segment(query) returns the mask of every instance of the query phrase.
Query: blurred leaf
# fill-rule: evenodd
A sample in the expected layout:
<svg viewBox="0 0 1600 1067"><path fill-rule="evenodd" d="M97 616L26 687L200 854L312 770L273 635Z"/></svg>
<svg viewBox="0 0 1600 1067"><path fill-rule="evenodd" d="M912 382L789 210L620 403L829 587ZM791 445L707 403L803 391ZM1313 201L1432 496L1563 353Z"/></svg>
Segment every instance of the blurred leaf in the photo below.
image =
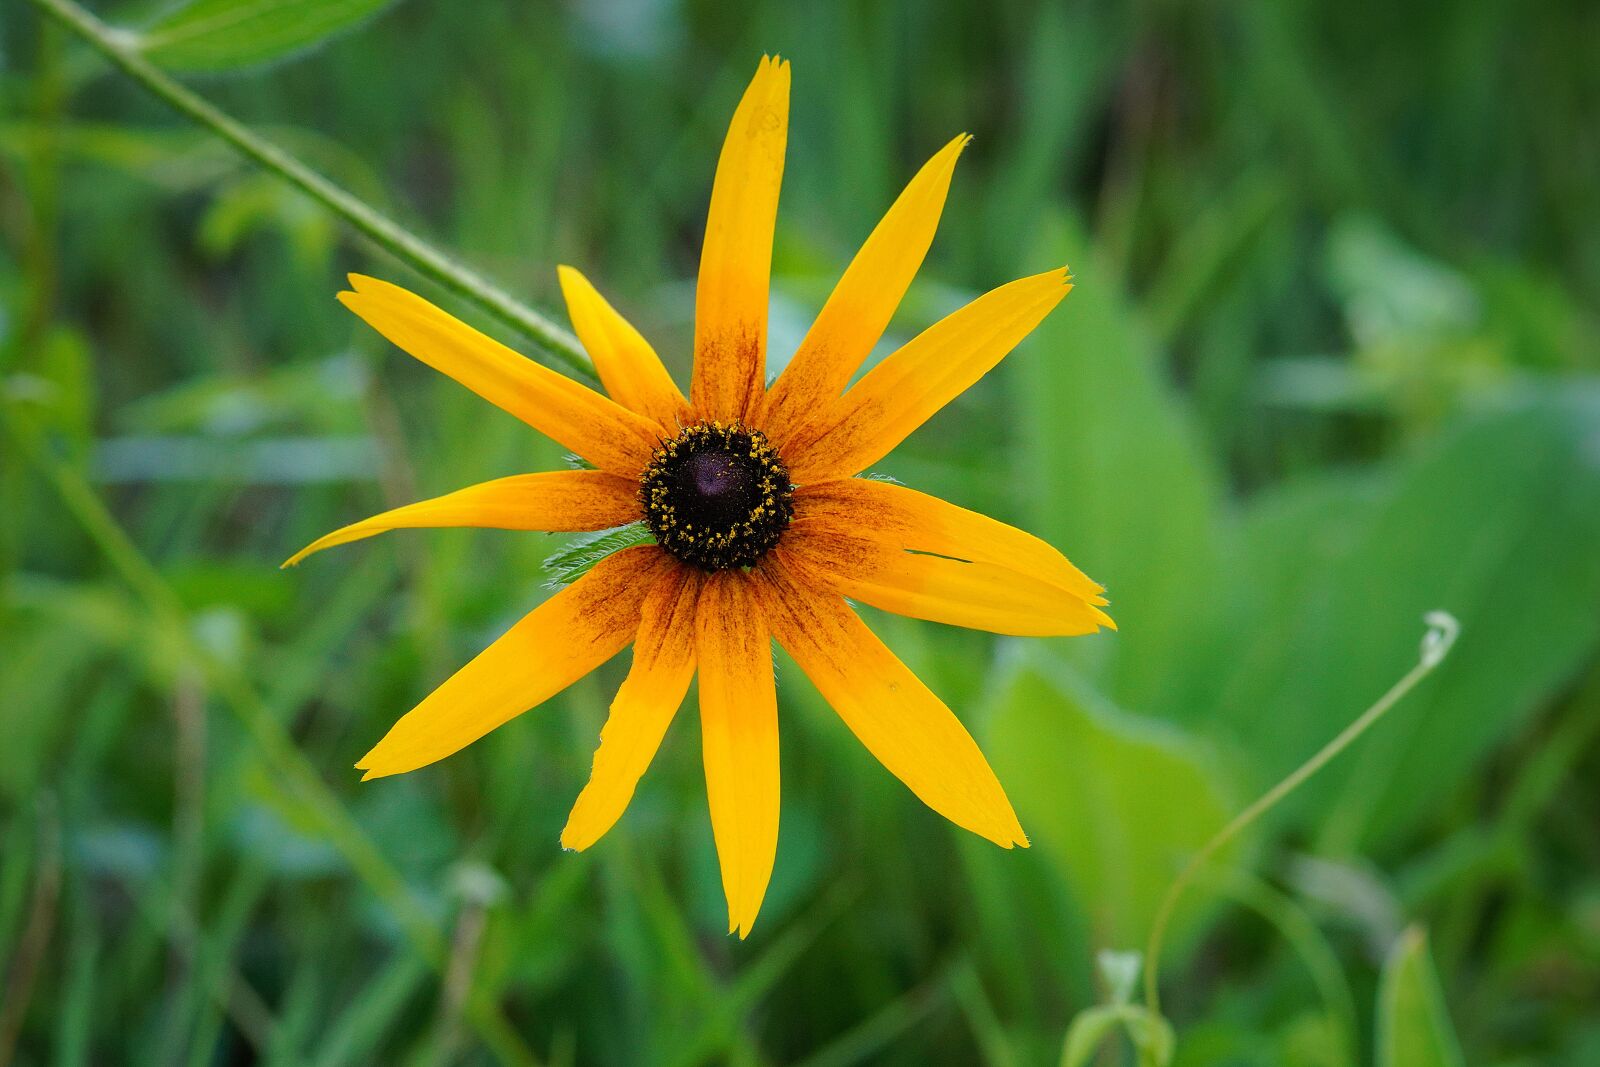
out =
<svg viewBox="0 0 1600 1067"><path fill-rule="evenodd" d="M1537 265L1524 260L1492 260L1479 265L1474 279L1485 308L1487 327L1503 348L1509 363L1550 370L1595 369L1600 348L1600 325L1592 319L1575 293L1560 279L1550 276Z"/></svg>
<svg viewBox="0 0 1600 1067"><path fill-rule="evenodd" d="M175 192L204 186L239 168L238 157L225 145L200 131L185 129L143 128L102 122L58 121L47 124L19 120L0 123L0 153L24 158L47 150L72 163L89 163L144 178Z"/></svg>
<svg viewBox="0 0 1600 1067"><path fill-rule="evenodd" d="M1022 655L1012 664L992 703L987 751L1026 828L1089 915L1097 945L1119 947L1142 944L1162 896L1184 862L1222 826L1230 810L1210 752L1171 726L1126 715L1095 694L1066 668L1039 655ZM1175 943L1194 928L1195 912L1181 909L1173 924Z"/></svg>
<svg viewBox="0 0 1600 1067"><path fill-rule="evenodd" d="M1224 624L1209 634L1195 634L1196 653L1182 681L1174 684L1182 693L1175 716L1198 731L1213 732L1218 726L1215 710L1228 684L1278 669L1287 636L1269 628L1304 612L1307 597L1334 561L1347 556L1361 531L1361 522L1386 486L1347 471L1302 477L1258 496L1242 514L1223 573L1231 576L1224 589ZM1252 620L1257 620L1264 636L1253 637Z"/></svg>
<svg viewBox="0 0 1600 1067"><path fill-rule="evenodd" d="M172 841L158 828L129 820L115 821L100 820L80 825L67 841L70 862L98 874L107 875L133 882L143 882L168 864Z"/></svg>
<svg viewBox="0 0 1600 1067"><path fill-rule="evenodd" d="M283 582L277 568L268 560L192 559L174 564L169 571L169 581L182 602L194 613L220 608L233 609L242 615L241 623L254 626L264 620L287 615L294 605L295 591Z"/></svg>
<svg viewBox="0 0 1600 1067"><path fill-rule="evenodd" d="M152 683L168 683L182 663L178 640L168 627L152 620L135 599L116 586L101 585L87 580L65 581L28 574L12 574L0 604L26 622L19 640L4 647L7 654L42 657L39 666L19 665L16 677L43 680L65 675L68 682L96 657L107 654L124 660Z"/></svg>
<svg viewBox="0 0 1600 1067"><path fill-rule="evenodd" d="M375 16L396 0L196 0L173 10L146 28L137 39L138 47L160 67L182 72L227 70L279 60L312 47Z"/></svg>
<svg viewBox="0 0 1600 1067"><path fill-rule="evenodd" d="M103 439L94 457L94 478L101 483L139 483L210 482L244 484L303 484L330 481L367 481L378 477L379 460L375 443L368 437L308 436L241 439L220 436L168 437L120 437Z"/></svg>
<svg viewBox="0 0 1600 1067"><path fill-rule="evenodd" d="M1404 933L1384 966L1378 996L1376 1067L1464 1067L1464 1059L1446 1008L1443 994L1427 948L1427 938L1421 929L1413 927Z"/></svg>
<svg viewBox="0 0 1600 1067"><path fill-rule="evenodd" d="M291 364L250 376L235 373L193 376L161 392L148 395L118 410L118 424L140 434L155 435L207 434L222 437L237 437L279 430L313 430L344 434L365 430L361 399L370 386L368 369L360 360L344 355L314 361Z"/></svg>
<svg viewBox="0 0 1600 1067"><path fill-rule="evenodd" d="M1261 167L1240 175L1199 213L1171 251L1153 283L1147 300L1150 318L1163 338L1172 337L1192 318L1214 303L1216 290L1225 283L1270 221L1284 210L1288 193L1282 173Z"/></svg>
<svg viewBox="0 0 1600 1067"><path fill-rule="evenodd" d="M1138 1067L1164 1067L1171 1062L1174 1048L1173 1029L1164 1017L1132 1001L1142 964L1140 952L1103 950L1097 954L1098 969L1106 991L1107 1003L1081 1012L1074 1019L1066 1035L1060 1059L1060 1067L1087 1067L1114 1029L1120 1028L1134 1049Z"/></svg>
<svg viewBox="0 0 1600 1067"><path fill-rule="evenodd" d="M1595 444L1600 415L1593 400L1577 396L1476 417L1403 463L1398 470L1308 504L1294 521L1277 521L1274 534L1258 520L1280 505L1282 494L1267 495L1251 509L1246 546L1231 581L1230 668L1196 713L1227 727L1259 757L1262 782L1274 780L1306 758L1412 665L1424 611L1442 607L1460 618L1464 632L1449 662L1427 684L1362 740L1359 748L1306 787L1292 810L1319 813L1329 842L1341 850L1403 830L1430 811L1543 700L1569 679L1600 636L1593 606L1600 597L1600 451Z"/></svg>
<svg viewBox="0 0 1600 1067"><path fill-rule="evenodd" d="M1295 167L1296 182L1306 187L1305 195L1314 203L1365 203L1376 180L1369 145L1358 135L1311 54L1318 41L1312 13L1297 6L1249 5L1234 12L1240 49L1229 70L1253 104L1254 121L1278 128L1289 150L1280 156Z"/></svg>
<svg viewBox="0 0 1600 1067"><path fill-rule="evenodd" d="M1357 346L1354 358L1336 361L1350 377L1350 398L1360 402L1377 398L1400 413L1409 425L1432 425L1460 404L1459 397L1502 390L1513 356L1511 339L1503 328L1489 329L1485 319L1485 295L1468 275L1409 246L1376 219L1353 215L1336 222L1328 238L1326 257L1329 284L1341 302L1346 325ZM1279 360L1277 390L1281 398L1305 403L1308 381L1283 380L1283 371L1296 365ZM1317 399L1325 407L1339 399L1337 389Z"/></svg>
<svg viewBox="0 0 1600 1067"><path fill-rule="evenodd" d="M1107 663L1097 675L1108 695L1125 706L1166 713L1175 699L1173 668L1187 657L1217 602L1213 588L1220 560L1218 478L1165 374L1152 339L1122 298L1118 279L1103 272L1082 239L1059 221L1049 226L1035 258L1040 262L1073 264L1076 287L1011 362L1017 384L1024 445L1019 474L1033 508L1032 529L1055 544L1106 589L1119 633L1073 643L1075 656L1103 655Z"/></svg>
<svg viewBox="0 0 1600 1067"><path fill-rule="evenodd" d="M1266 405L1301 409L1322 413L1382 414L1389 410L1388 398L1382 386L1363 366L1348 358L1332 356L1293 356L1261 361L1254 378L1257 394Z"/></svg>
<svg viewBox="0 0 1600 1067"><path fill-rule="evenodd" d="M236 254L244 240L261 233L279 233L294 251L298 266L309 274L325 273L337 238L335 221L327 212L295 189L270 174L250 174L223 185L201 221L199 239L201 247L211 258L220 260Z"/></svg>
<svg viewBox="0 0 1600 1067"><path fill-rule="evenodd" d="M0 808L19 811L38 788L42 772L50 765L50 756L72 724L56 710L81 699L83 678L101 651L96 640L86 640L70 618L52 617L45 612L12 614L18 598L8 589L4 609L0 614L0 675L6 678L5 744L0 746ZM25 579L13 578L10 582L20 585Z"/></svg>
<svg viewBox="0 0 1600 1067"><path fill-rule="evenodd" d="M1344 862L1301 854L1291 860L1286 872L1287 880L1298 897L1315 908L1325 921L1334 920L1361 938L1370 956L1378 959L1388 951L1403 930L1403 904L1382 877L1365 862Z"/></svg>
<svg viewBox="0 0 1600 1067"><path fill-rule="evenodd" d="M1164 1067L1171 1062L1174 1045L1172 1026L1163 1018L1138 1005L1116 1004L1087 1009L1076 1017L1068 1031L1060 1060L1061 1067L1088 1067L1105 1041L1119 1026L1134 1049L1136 1067Z"/></svg>
<svg viewBox="0 0 1600 1067"><path fill-rule="evenodd" d="M1482 316L1475 290L1464 276L1408 247L1378 221L1364 216L1344 218L1335 224L1328 239L1328 272L1332 285L1343 301L1346 320L1352 334L1362 346L1397 340L1430 340L1472 329Z"/></svg>
<svg viewBox="0 0 1600 1067"><path fill-rule="evenodd" d="M238 175L273 181L250 166L231 147L202 130L83 121L54 121L47 124L21 120L0 122L0 153L20 159L47 152L73 164L89 164L152 182L171 194L205 188ZM378 207L389 206L389 190L379 174L363 155L336 139L303 126L256 126L262 135L341 184L357 196ZM304 197L284 186L283 196Z"/></svg>
<svg viewBox="0 0 1600 1067"><path fill-rule="evenodd" d="M278 810L247 799L241 799L234 804L229 816L228 837L239 858L257 864L281 879L323 878L341 870L341 861L337 852L326 839L312 835L304 826L294 825Z"/></svg>
<svg viewBox="0 0 1600 1067"><path fill-rule="evenodd" d="M337 1015L333 1015L313 1063L318 1067L338 1067L343 1064L374 1062L374 1051L379 1048L385 1037L397 1029L402 1014L431 977L427 965L411 953L399 952L379 971L370 977L359 993Z"/></svg>
<svg viewBox="0 0 1600 1067"><path fill-rule="evenodd" d="M1092 159L1097 148L1089 131L1096 119L1113 72L1127 64L1137 38L1137 15L1121 5L1088 5L1072 8L1046 4L1038 7L1027 30L1019 35L1017 61L1029 89L1018 98L1017 134L1000 140L993 148L1007 153L987 177L981 200L984 261L1003 273L1016 267L1016 238L1032 229L1054 194L1061 174Z"/></svg>
<svg viewBox="0 0 1600 1067"><path fill-rule="evenodd" d="M80 457L85 454L91 441L96 403L93 359L87 337L75 328L63 325L51 330L31 357L38 376L34 398L45 423L70 444L75 455ZM6 383L6 392L14 398L17 394L14 380Z"/></svg>
<svg viewBox="0 0 1600 1067"><path fill-rule="evenodd" d="M1350 1067L1359 1061L1345 1051L1349 1046L1349 1039L1337 1021L1327 1016L1313 1011L1296 1016L1278 1035L1283 1067Z"/></svg>

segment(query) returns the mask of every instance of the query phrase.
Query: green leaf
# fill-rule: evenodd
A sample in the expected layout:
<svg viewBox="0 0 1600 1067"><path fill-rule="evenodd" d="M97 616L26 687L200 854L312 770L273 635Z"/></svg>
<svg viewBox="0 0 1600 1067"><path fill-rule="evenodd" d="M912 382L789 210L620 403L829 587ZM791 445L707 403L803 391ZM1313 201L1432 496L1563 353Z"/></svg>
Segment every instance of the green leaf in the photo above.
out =
<svg viewBox="0 0 1600 1067"><path fill-rule="evenodd" d="M343 1064L370 1062L386 1037L399 1026L408 1007L430 977L426 964L410 954L400 953L366 982L358 995L332 1019L314 1063L319 1067L338 1067Z"/></svg>
<svg viewBox="0 0 1600 1067"><path fill-rule="evenodd" d="M1163 894L1184 862L1221 827L1232 810L1214 770L1217 761L1205 748L1174 727L1117 710L1064 667L1038 654L1016 662L997 691L986 750L1013 800L1025 829L1086 911L1096 944L1118 948L1143 943ZM1172 927L1181 943L1184 928L1195 929L1196 911L1180 911Z"/></svg>
<svg viewBox="0 0 1600 1067"><path fill-rule="evenodd" d="M621 527L578 536L544 561L544 568L551 573L551 583L558 585L571 584L604 558L623 549L646 543L653 543L653 537L643 522L634 522Z"/></svg>
<svg viewBox="0 0 1600 1067"><path fill-rule="evenodd" d="M1426 935L1420 928L1412 927L1403 934L1385 964L1378 993L1376 1067L1464 1067L1464 1058L1446 1008L1443 993L1428 951Z"/></svg>
<svg viewBox="0 0 1600 1067"><path fill-rule="evenodd" d="M1175 1039L1172 1026L1163 1016L1143 1005L1132 1002L1143 960L1140 952L1102 950L1097 956L1097 964L1110 1003L1080 1012L1074 1019L1066 1035L1060 1060L1061 1067L1087 1067L1115 1028L1120 1028L1134 1051L1136 1067L1167 1067L1174 1055Z"/></svg>
<svg viewBox="0 0 1600 1067"><path fill-rule="evenodd" d="M337 237L336 222L309 199L267 174L251 174L222 186L200 222L199 243L207 256L217 261L235 255L246 240L259 233L275 232L285 238L296 254L299 266L309 273L325 270Z"/></svg>
<svg viewBox="0 0 1600 1067"><path fill-rule="evenodd" d="M1368 345L1397 340L1425 342L1474 328L1481 314L1477 295L1464 275L1409 248L1374 218L1351 215L1335 222L1328 239L1328 269L1333 287L1341 297L1347 322L1358 343Z"/></svg>
<svg viewBox="0 0 1600 1067"><path fill-rule="evenodd" d="M1094 1007L1079 1013L1074 1019L1067 1033L1060 1061L1061 1067L1088 1067L1103 1044L1119 1027L1134 1049L1137 1067L1164 1067L1171 1062L1175 1044L1173 1030L1165 1019L1138 1005L1120 1004Z"/></svg>
<svg viewBox="0 0 1600 1067"><path fill-rule="evenodd" d="M1128 707L1175 715L1181 699L1172 667L1192 656L1197 635L1217 603L1212 587L1219 567L1219 478L1166 374L1154 341L1123 297L1119 280L1088 254L1088 243L1059 220L1049 227L1035 258L1040 263L1071 263L1076 287L1011 362L1022 419L1024 476L1034 508L1030 528L1056 545L1106 589L1120 633L1074 643L1073 655L1105 657L1096 676L1111 697Z"/></svg>
<svg viewBox="0 0 1600 1067"><path fill-rule="evenodd" d="M1181 239L1171 250L1151 287L1147 302L1151 320L1163 338L1174 337L1185 324L1212 304L1217 287L1224 284L1268 224L1283 211L1288 196L1283 174L1265 167L1258 167L1241 174L1190 222Z"/></svg>
<svg viewBox="0 0 1600 1067"><path fill-rule="evenodd" d="M1387 473L1270 495L1252 507L1232 581L1227 667L1194 702L1198 713L1226 729L1256 756L1262 786L1290 771L1372 702L1413 663L1422 614L1445 609L1461 620L1461 639L1440 671L1287 806L1322 823L1323 848L1345 851L1400 834L1438 807L1495 745L1506 740L1547 697L1567 683L1600 638L1594 605L1600 598L1600 467L1593 450L1594 402L1578 397L1540 400L1469 420Z"/></svg>
<svg viewBox="0 0 1600 1067"><path fill-rule="evenodd" d="M1092 1007L1080 1012L1073 1020L1067 1032L1060 1061L1061 1067L1081 1067L1092 1062L1092 1058L1119 1024L1126 1005Z"/></svg>
<svg viewBox="0 0 1600 1067"><path fill-rule="evenodd" d="M167 13L137 36L137 45L151 60L167 70L183 72L215 72L277 61L317 45L335 35L349 30L391 5L396 0L196 0Z"/></svg>

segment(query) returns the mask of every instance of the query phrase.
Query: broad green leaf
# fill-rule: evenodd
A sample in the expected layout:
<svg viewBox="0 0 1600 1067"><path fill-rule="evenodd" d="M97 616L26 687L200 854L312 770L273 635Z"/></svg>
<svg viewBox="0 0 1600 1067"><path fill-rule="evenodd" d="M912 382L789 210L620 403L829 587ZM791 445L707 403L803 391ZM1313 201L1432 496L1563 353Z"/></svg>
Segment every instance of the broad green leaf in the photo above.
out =
<svg viewBox="0 0 1600 1067"><path fill-rule="evenodd" d="M1386 474L1338 485L1298 506L1276 493L1253 506L1232 580L1231 667L1199 711L1250 744L1265 784L1290 771L1371 703L1414 662L1423 612L1441 607L1460 619L1463 634L1449 661L1342 759L1307 786L1294 810L1317 815L1328 847L1346 849L1405 830L1461 784L1492 746L1508 737L1544 699L1569 679L1600 636L1593 605L1600 599L1600 464L1593 447L1594 405L1580 398L1533 402L1518 409L1474 418Z"/></svg>
<svg viewBox="0 0 1600 1067"><path fill-rule="evenodd" d="M1185 861L1221 827L1231 811L1211 753L1177 728L1124 713L1096 694L1069 670L1041 655L1026 655L1011 667L995 695L986 750L1016 807L1024 827L1085 910L1097 945L1121 948L1142 945L1162 896ZM1180 910L1173 927L1180 942L1185 927L1193 929L1196 912Z"/></svg>
<svg viewBox="0 0 1600 1067"><path fill-rule="evenodd" d="M1416 926L1405 931L1385 964L1378 993L1376 1067L1464 1067L1464 1058L1446 1008L1443 992L1428 951L1426 934Z"/></svg>
<svg viewBox="0 0 1600 1067"><path fill-rule="evenodd" d="M1060 223L1051 226L1034 259L1040 263L1071 263L1076 286L1012 362L1024 442L1019 475L1033 504L1032 529L1059 547L1094 579L1105 586L1120 633L1074 644L1074 655L1106 657L1099 678L1109 696L1126 706L1173 715L1175 667L1193 654L1196 639L1217 603L1213 585L1219 568L1218 477L1164 371L1154 341L1121 295L1120 282L1089 254L1087 242Z"/></svg>
<svg viewBox="0 0 1600 1067"><path fill-rule="evenodd" d="M137 40L138 46L149 58L163 68L183 72L213 72L277 61L312 47L367 20L392 4L396 0L196 0L174 9L146 28Z"/></svg>

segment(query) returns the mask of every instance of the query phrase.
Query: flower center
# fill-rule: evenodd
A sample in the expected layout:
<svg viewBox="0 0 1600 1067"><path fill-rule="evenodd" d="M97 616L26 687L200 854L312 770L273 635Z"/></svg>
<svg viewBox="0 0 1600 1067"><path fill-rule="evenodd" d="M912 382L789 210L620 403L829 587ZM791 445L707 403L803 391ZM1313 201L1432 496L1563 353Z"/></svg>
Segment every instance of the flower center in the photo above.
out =
<svg viewBox="0 0 1600 1067"><path fill-rule="evenodd" d="M763 433L736 422L700 421L658 446L641 477L640 498L647 526L663 549L681 561L711 571L752 565L776 544L792 517L792 491L787 470Z"/></svg>

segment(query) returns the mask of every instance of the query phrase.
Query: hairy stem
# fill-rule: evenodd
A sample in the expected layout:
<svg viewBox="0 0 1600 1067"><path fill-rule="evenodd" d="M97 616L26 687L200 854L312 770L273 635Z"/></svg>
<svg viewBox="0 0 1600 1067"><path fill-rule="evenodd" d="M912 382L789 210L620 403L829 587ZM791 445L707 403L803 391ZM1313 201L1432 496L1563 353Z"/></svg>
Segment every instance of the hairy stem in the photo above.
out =
<svg viewBox="0 0 1600 1067"><path fill-rule="evenodd" d="M116 67L181 114L233 146L241 154L300 190L397 258L531 338L549 355L576 373L592 380L596 372L579 343L569 332L516 299L474 271L451 258L277 146L265 140L157 68L136 49L136 36L107 25L73 0L30 0L34 5L83 39Z"/></svg>

